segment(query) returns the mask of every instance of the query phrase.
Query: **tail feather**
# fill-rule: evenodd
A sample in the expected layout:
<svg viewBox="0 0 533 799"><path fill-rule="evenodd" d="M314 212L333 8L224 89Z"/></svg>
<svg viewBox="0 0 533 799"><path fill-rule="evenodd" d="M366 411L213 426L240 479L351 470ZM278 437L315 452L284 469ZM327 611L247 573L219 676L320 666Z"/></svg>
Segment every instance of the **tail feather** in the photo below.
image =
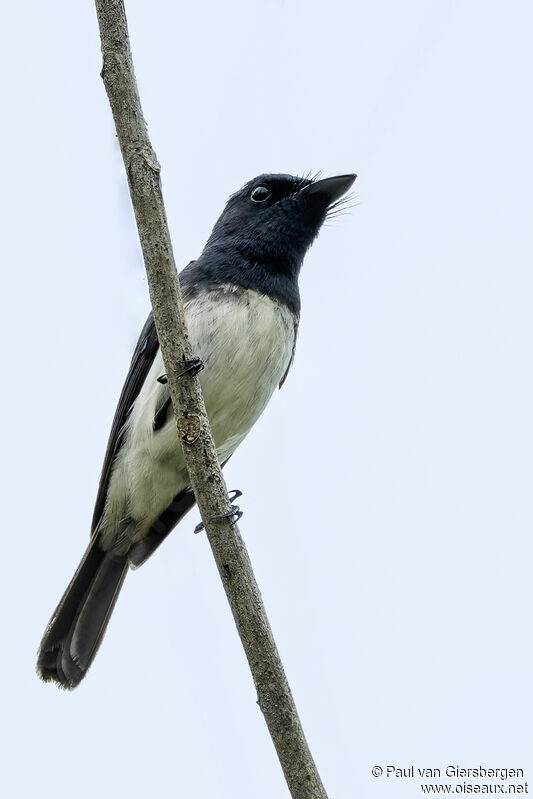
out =
<svg viewBox="0 0 533 799"><path fill-rule="evenodd" d="M99 545L99 537L94 535L44 634L38 653L37 672L44 681L56 681L62 688L73 689L85 675L97 651L128 568L127 556L103 551Z"/></svg>

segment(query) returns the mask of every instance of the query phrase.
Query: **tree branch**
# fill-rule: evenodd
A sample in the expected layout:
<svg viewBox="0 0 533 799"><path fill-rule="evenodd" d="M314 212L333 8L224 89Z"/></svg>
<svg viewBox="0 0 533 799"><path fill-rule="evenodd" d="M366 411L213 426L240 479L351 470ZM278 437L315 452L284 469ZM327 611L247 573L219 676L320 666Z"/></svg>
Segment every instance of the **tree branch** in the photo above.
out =
<svg viewBox="0 0 533 799"><path fill-rule="evenodd" d="M258 702L266 721L293 799L327 799L303 732L245 547L236 525L231 525L230 519L212 520L213 516L230 511L226 487L220 469L198 378L194 376L179 377L184 362L193 356L187 335L183 306L161 191L159 165L148 137L135 79L123 0L95 0L103 55L102 75L112 111L125 166L145 263L152 306L177 425L190 480L211 547L250 667L258 694ZM194 434L187 436L184 428L192 429Z"/></svg>

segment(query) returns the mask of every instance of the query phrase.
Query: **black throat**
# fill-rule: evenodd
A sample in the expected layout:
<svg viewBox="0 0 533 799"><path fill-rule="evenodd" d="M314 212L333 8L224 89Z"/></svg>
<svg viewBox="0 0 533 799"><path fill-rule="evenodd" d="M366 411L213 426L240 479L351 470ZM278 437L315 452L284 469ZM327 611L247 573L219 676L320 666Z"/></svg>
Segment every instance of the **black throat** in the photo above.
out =
<svg viewBox="0 0 533 799"><path fill-rule="evenodd" d="M301 259L297 259L290 253L278 252L274 258L271 252L267 260L257 241L251 249L245 241L235 242L231 244L222 242L210 243L196 261L192 261L180 274L180 283L187 298L196 296L203 291L211 291L224 284L231 284L246 289L250 289L283 303L298 318L300 311L300 299L298 285L298 276L301 265Z"/></svg>

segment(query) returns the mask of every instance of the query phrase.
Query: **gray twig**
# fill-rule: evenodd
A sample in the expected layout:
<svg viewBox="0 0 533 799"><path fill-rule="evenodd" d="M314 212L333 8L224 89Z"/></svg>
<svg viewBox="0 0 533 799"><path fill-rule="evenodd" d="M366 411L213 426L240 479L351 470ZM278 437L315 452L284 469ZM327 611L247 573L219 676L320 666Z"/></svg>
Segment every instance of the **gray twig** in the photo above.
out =
<svg viewBox="0 0 533 799"><path fill-rule="evenodd" d="M191 483L213 553L251 670L258 695L258 703L264 715L293 799L328 799L309 750L270 627L245 546L236 525L228 518L212 519L230 511L230 504L218 461L198 378L194 376L178 379L185 361L191 360L193 355L187 335L183 306L160 185L160 167L148 137L135 78L123 0L95 0L103 55L102 75L113 115L125 166L148 278L151 301L178 430L186 430L185 419L196 415L198 434L192 443L187 443L192 437L180 436Z"/></svg>

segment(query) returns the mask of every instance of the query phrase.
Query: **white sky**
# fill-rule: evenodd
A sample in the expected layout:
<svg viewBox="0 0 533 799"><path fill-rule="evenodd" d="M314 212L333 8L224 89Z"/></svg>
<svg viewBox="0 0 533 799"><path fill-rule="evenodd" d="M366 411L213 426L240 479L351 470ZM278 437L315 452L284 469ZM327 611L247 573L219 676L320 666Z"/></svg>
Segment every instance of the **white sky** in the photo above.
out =
<svg viewBox="0 0 533 799"><path fill-rule="evenodd" d="M227 469L228 486L244 490L242 529L311 747L331 799L418 797L420 780L373 778L373 765L522 767L533 785L531 581L533 504L532 234L533 195L531 86L533 6L528 2L354 2L128 2L127 7L137 74L150 133L163 170L163 184L177 261L182 266L199 253L229 194L261 171L358 173L356 208L323 232L306 259L301 281L303 312L296 361L289 379ZM61 1L53 5L9 3L3 11L0 58L3 85L2 166L4 377L2 639L2 796L53 798L63 791L82 799L107 796L272 799L286 789L205 537L191 534L198 517L192 513L145 568L129 576L92 671L72 695L40 683L34 673L35 652L45 625L85 547L108 430L134 343L148 309L146 283L125 180L100 73L99 41L93 5Z"/></svg>

